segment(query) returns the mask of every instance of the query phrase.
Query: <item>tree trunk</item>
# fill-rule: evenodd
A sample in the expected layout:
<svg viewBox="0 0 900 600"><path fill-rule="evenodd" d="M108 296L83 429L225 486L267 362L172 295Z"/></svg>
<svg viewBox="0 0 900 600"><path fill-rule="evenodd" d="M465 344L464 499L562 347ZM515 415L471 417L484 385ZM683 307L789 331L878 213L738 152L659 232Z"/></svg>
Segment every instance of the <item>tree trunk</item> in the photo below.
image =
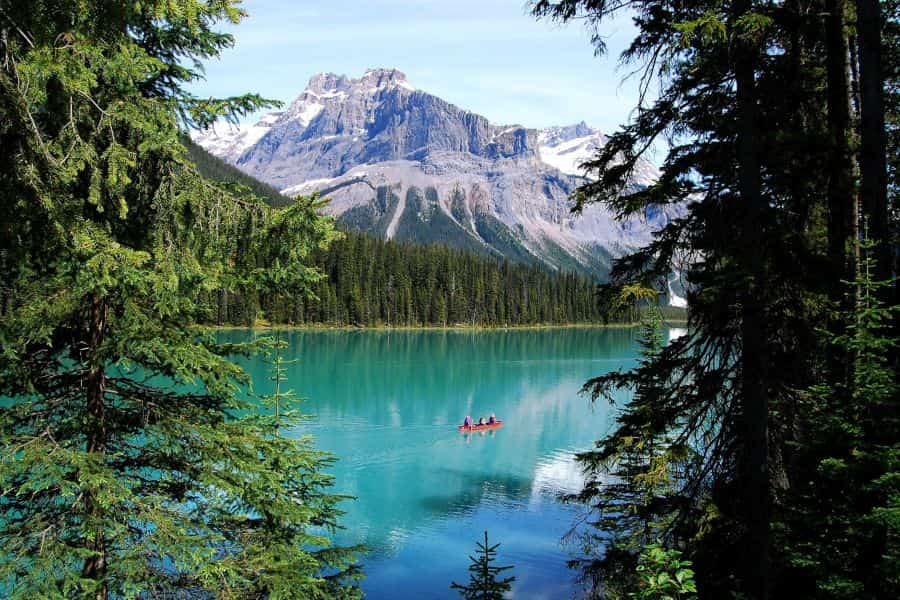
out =
<svg viewBox="0 0 900 600"><path fill-rule="evenodd" d="M828 0L828 14L826 18L826 52L828 121L831 140L828 189L829 219L828 227L829 253L836 276L833 281L831 297L846 309L852 309L854 302L844 300L844 287L840 280L853 280L856 270L854 244L858 225L857 200L854 188L854 134L852 126L849 51L849 42L846 30L846 0Z"/></svg>
<svg viewBox="0 0 900 600"><path fill-rule="evenodd" d="M879 244L876 250L876 266L874 276L876 280L885 280L891 277L891 249L888 237L887 186L886 161L885 106L884 100L881 39L882 21L879 0L857 0L857 35L859 44L860 98L860 135L861 139L860 164L862 208L868 225L868 236Z"/></svg>
<svg viewBox="0 0 900 600"><path fill-rule="evenodd" d="M833 304L845 315L854 310L858 293L848 294L843 281L854 281L858 266L856 241L859 221L858 210L858 198L855 188L854 130L852 121L849 56L850 52L846 24L847 0L828 0L825 28L826 44L826 66L828 123L830 142L828 165L828 238L829 256L832 272L828 274L828 293ZM831 346L826 357L829 376L836 385L852 381L853 357ZM834 335L842 335L847 327L841 318L830 319L829 328Z"/></svg>
<svg viewBox="0 0 900 600"><path fill-rule="evenodd" d="M741 470L739 474L742 494L739 517L745 526L744 538L741 542L743 574L741 584L742 591L750 599L763 600L768 597L769 563L769 496L767 365L765 320L763 313L765 275L764 271L762 202L758 139L758 112L755 76L756 51L749 41L738 39L735 54L735 70L738 116L737 154L739 165L739 193L745 219L740 228L742 232L741 260L746 270L748 284L742 293L741 303L742 367L741 398L738 428L740 454L738 458ZM748 0L739 0L734 7L737 18L751 9Z"/></svg>
<svg viewBox="0 0 900 600"><path fill-rule="evenodd" d="M105 299L93 295L91 304L90 327L88 346L88 371L85 381L88 420L86 441L88 453L105 454L107 436L105 418L105 365L101 350L107 325L108 309ZM84 491L84 502L87 522L90 533L87 546L94 554L85 560L82 572L83 577L102 582L95 595L96 600L105 600L107 596L107 588L104 580L107 567L105 551L105 541L103 529L99 523L103 518L103 508L96 503L94 491L89 488Z"/></svg>
<svg viewBox="0 0 900 600"><path fill-rule="evenodd" d="M217 325L225 325L228 321L228 291L224 288L219 291L219 298L217 316Z"/></svg>

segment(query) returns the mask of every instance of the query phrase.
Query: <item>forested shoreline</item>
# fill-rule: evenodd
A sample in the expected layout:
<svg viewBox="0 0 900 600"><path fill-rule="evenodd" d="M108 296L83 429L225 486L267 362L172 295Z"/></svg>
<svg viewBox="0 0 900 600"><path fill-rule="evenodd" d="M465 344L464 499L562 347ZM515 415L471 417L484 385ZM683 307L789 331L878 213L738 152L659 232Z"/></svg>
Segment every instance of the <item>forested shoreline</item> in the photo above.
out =
<svg viewBox="0 0 900 600"><path fill-rule="evenodd" d="M311 257L312 262L325 276L311 286L311 294L291 297L275 297L264 292L242 296L225 293L211 294L208 298L209 310L203 324L226 325L251 325L259 319L276 324L375 327L425 327L432 326L509 327L537 325L556 325L636 321L635 311L610 314L597 302L597 285L588 278L572 273L553 273L540 266L521 265L479 256L440 245L427 245L379 240L368 234L349 231L327 249L318 251ZM673 308L666 313L674 319L684 315L682 311Z"/></svg>
<svg viewBox="0 0 900 600"><path fill-rule="evenodd" d="M583 274L551 271L540 263L524 264L450 248L444 245L382 240L366 233L344 229L342 237L312 254L311 263L325 275L311 287L311 295L286 297L265 292L237 295L221 292L208 295L205 302L211 307L201 323L220 325L251 325L260 320L278 324L380 327L420 327L435 326L506 327L614 322L619 323L635 322L638 318L637 310L609 311L598 302L597 282ZM184 138L189 157L203 175L226 186L237 186L250 192L273 207L289 205L292 201L273 188L247 175ZM667 316L684 319L684 311L666 308Z"/></svg>

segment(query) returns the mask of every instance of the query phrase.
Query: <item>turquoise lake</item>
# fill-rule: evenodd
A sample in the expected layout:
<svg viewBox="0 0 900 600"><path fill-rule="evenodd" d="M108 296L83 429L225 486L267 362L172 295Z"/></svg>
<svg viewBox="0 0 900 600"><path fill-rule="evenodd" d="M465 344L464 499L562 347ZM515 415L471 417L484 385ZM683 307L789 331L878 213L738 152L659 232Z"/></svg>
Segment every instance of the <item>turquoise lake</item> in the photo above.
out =
<svg viewBox="0 0 900 600"><path fill-rule="evenodd" d="M357 497L344 505L343 531L336 536L339 543L363 543L371 550L362 560L367 576L362 585L368 599L459 598L449 587L452 581L467 582L468 556L485 529L500 546L498 565L514 565L514 598L567 598L578 593L573 572L565 566L573 550L562 541L582 514L583 508L558 502L558 494L579 490L582 480L572 454L588 448L608 431L615 409L604 401L593 404L578 391L589 377L634 365L637 355L636 330L627 328L575 328L476 332L464 331L283 331L280 335L289 343L283 357L299 361L288 367L289 387L308 400L300 406L312 419L294 434L313 433L319 448L335 452L340 460L334 465L335 491ZM505 425L492 432L461 434L456 427L466 415L487 416L493 411ZM254 359L245 362L258 392L268 392L268 366ZM246 339L254 333L240 330L221 332L222 339Z"/></svg>

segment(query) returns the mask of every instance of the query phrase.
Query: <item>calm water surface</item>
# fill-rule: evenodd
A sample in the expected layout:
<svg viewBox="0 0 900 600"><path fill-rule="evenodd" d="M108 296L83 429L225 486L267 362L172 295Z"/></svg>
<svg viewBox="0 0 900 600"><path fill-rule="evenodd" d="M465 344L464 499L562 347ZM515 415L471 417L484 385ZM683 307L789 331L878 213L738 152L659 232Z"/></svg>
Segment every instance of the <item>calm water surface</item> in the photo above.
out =
<svg viewBox="0 0 900 600"><path fill-rule="evenodd" d="M289 386L307 400L301 408L313 418L295 434L314 433L318 447L335 452L340 459L333 469L337 491L357 497L346 504L340 543L363 543L372 550L363 560L367 577L362 586L369 599L458 598L449 588L451 581L467 582L468 557L485 528L493 542L501 542L498 564L515 566L514 598L568 598L579 591L566 564L570 552L561 540L580 516L580 508L558 503L558 493L578 490L582 479L571 457L608 431L613 411L604 401L592 406L578 391L587 378L635 364L637 349L634 330L594 328L473 332L439 331L281 332L289 345L284 357L300 359L289 367ZM455 428L465 415L488 416L492 411L505 422L501 430L463 435ZM259 391L268 392L267 365L255 360L246 364ZM231 331L220 334L225 338L246 339L253 332Z"/></svg>

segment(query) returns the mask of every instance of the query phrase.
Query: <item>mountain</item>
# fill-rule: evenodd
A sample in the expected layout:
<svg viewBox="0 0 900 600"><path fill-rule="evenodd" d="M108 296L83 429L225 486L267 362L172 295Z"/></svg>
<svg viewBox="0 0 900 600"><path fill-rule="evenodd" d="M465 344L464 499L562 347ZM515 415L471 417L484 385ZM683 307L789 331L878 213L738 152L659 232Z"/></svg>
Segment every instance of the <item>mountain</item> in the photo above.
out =
<svg viewBox="0 0 900 600"><path fill-rule="evenodd" d="M333 200L326 209L345 225L391 239L441 243L482 253L605 277L613 258L649 242L652 233L676 215L678 209L656 210L620 223L603 206L589 205L579 217L570 213L569 195L586 179L579 166L607 141L603 134L583 123L545 129L492 124L487 119L413 87L402 72L392 69L372 69L355 79L328 73L313 75L304 91L283 111L271 112L250 126L216 128L196 135L193 140L207 150L288 195L309 194L317 190ZM659 175L654 165L644 161L635 172L632 186L647 185Z"/></svg>

